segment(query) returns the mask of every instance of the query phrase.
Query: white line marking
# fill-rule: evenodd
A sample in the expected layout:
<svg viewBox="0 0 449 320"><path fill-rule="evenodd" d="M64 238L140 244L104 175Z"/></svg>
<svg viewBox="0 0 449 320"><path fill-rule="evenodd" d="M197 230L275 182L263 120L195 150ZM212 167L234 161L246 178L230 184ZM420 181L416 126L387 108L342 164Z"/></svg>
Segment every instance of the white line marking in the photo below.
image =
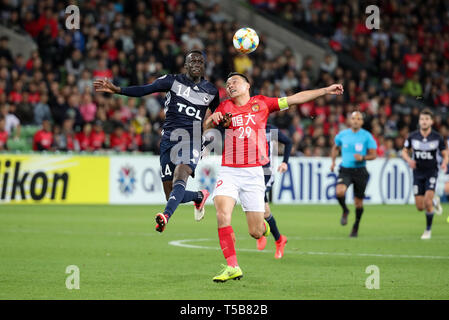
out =
<svg viewBox="0 0 449 320"><path fill-rule="evenodd" d="M435 256L413 255L382 254L362 253L353 253L331 252L307 252L293 251L285 250L285 253L291 254L322 255L349 256L371 257L394 258L421 259L440 259L449 260L449 256ZM215 247L198 245L188 244L188 243L192 242L213 241L217 239L185 239L183 240L175 240L168 243L169 245L187 248L198 249L216 250L220 250L220 247ZM235 250L240 251L249 252L268 253L272 253L275 251L269 250L265 250L261 251L254 249L241 248Z"/></svg>

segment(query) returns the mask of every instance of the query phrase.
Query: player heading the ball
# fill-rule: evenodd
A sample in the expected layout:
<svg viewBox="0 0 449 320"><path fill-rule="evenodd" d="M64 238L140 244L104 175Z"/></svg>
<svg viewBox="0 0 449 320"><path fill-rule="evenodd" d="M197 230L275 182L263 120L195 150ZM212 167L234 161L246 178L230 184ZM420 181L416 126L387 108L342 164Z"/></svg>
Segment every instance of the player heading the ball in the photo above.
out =
<svg viewBox="0 0 449 320"><path fill-rule="evenodd" d="M201 154L202 142L201 130L203 121L206 116L207 109L213 112L219 103L219 94L215 86L204 78L205 66L205 58L200 51L193 50L186 55L184 67L186 74L169 74L161 76L152 83L144 85L121 88L105 79L96 80L93 84L96 91L120 94L135 97L140 97L157 92L166 92L165 101L165 115L160 146L161 177L166 198L167 204L163 212L156 214L156 231L163 232L169 219L180 203L194 202L194 218L198 221L204 217L204 205L209 194L208 190L194 191L185 191L189 175L193 177ZM187 135L186 139L181 139L182 145L179 149L179 138Z"/></svg>
<svg viewBox="0 0 449 320"><path fill-rule="evenodd" d="M267 151L266 126L268 117L270 113L286 109L290 106L304 103L328 94L341 95L344 87L340 84L334 84L328 87L300 92L290 96L279 98L272 98L261 95L250 97L250 84L248 79L245 75L233 72L228 75L226 83L226 91L230 99L220 103L217 109L205 122L206 129L218 126L225 128L225 141L222 156L222 166L219 172L213 198L217 213L218 231L220 245L227 264L219 274L212 280L216 282L224 282L231 279L239 279L244 275L237 262L235 247L235 236L231 224L232 212L238 198L246 215L249 234L256 239L269 234L270 230L268 223L264 220L265 204L264 198L265 192L264 172L262 166L269 162Z"/></svg>

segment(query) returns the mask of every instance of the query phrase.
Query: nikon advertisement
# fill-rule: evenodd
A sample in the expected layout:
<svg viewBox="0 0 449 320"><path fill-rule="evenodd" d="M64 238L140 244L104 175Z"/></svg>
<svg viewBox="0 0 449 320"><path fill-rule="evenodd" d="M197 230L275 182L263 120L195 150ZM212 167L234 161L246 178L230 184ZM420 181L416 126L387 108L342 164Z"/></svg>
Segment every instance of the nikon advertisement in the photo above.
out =
<svg viewBox="0 0 449 320"><path fill-rule="evenodd" d="M109 197L109 157L90 157L63 155L15 155L1 154L0 159L0 203L23 204L53 203L58 204L103 204L108 203Z"/></svg>

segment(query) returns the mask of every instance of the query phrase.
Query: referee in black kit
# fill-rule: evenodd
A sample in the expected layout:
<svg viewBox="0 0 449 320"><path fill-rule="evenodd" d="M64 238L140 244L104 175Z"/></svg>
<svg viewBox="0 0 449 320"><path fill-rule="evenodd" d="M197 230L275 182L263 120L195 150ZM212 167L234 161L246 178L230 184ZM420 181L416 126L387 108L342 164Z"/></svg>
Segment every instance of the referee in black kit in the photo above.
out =
<svg viewBox="0 0 449 320"><path fill-rule="evenodd" d="M377 144L370 132L362 128L363 122L363 117L360 111L355 111L351 114L350 123L351 128L341 131L335 138L335 142L331 152L332 163L330 168L333 173L336 159L341 149L342 156L336 188L336 196L343 211L341 219L341 224L346 226L349 212L345 199L347 189L352 183L354 186L354 202L356 210L356 216L350 237L358 237L359 224L363 213L363 201L369 177L369 173L366 169L366 160L372 160L376 158L376 154Z"/></svg>

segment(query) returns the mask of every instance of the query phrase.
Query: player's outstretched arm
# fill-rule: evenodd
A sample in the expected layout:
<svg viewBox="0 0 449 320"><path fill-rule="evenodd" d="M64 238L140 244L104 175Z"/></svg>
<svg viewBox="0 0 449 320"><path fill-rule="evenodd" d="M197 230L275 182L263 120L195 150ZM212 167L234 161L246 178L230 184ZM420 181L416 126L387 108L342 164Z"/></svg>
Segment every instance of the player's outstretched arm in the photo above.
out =
<svg viewBox="0 0 449 320"><path fill-rule="evenodd" d="M93 82L94 89L98 92L104 92L134 97L140 97L156 92L165 92L170 90L171 84L170 80L166 76L162 76L152 83L147 85L133 86L121 88L121 87L115 85L107 79L98 79Z"/></svg>
<svg viewBox="0 0 449 320"><path fill-rule="evenodd" d="M302 104L316 99L322 96L329 94L341 95L344 91L342 84L334 84L330 86L323 88L312 90L306 90L287 97L287 103L289 106L292 105Z"/></svg>

